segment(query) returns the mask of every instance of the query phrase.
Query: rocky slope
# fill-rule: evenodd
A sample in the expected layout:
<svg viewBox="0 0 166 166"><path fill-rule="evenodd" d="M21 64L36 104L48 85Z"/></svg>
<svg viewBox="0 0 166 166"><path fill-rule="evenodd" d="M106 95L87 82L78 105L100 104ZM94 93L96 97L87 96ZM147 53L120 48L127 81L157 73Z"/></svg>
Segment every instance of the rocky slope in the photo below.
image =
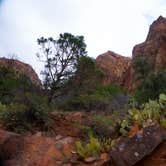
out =
<svg viewBox="0 0 166 166"><path fill-rule="evenodd" d="M22 135L17 134L3 130L0 130L0 165L7 166L131 166L135 164L142 159L148 155L161 143L166 139L166 131L160 126L156 124L142 129L138 129L138 131L135 127L129 137L121 137L116 140L116 146L106 153L102 153L98 156L89 157L81 160L76 153L75 145L75 141L79 139L79 135L77 131L75 131L75 127L72 122L81 121L89 117L85 113L77 113L70 114L52 114L53 121L56 123L53 127L57 131L51 135L47 135L43 132L38 132L33 134L29 133ZM70 128L69 132L65 132L65 128L69 129ZM150 160L140 161L146 163ZM154 162L157 163L157 161Z"/></svg>
<svg viewBox="0 0 166 166"><path fill-rule="evenodd" d="M0 66L4 66L8 68L12 68L15 69L18 74L23 74L30 78L33 83L38 86L41 84L40 81L39 77L38 76L34 70L31 66L18 60L4 58L0 58Z"/></svg>
<svg viewBox="0 0 166 166"><path fill-rule="evenodd" d="M133 69L133 64L136 58L138 57L142 57L142 56L146 57L148 62L153 65L153 70L155 71L159 69L166 69L166 18L165 18L161 16L155 21L154 21L150 27L149 32L146 39L143 43L136 45L133 49L132 55L132 59L124 57L115 53L108 51L108 52L98 56L96 60L96 62L99 68L105 73L106 77L105 79L107 83L117 83L128 89L131 91L135 90L134 77L135 73Z"/></svg>

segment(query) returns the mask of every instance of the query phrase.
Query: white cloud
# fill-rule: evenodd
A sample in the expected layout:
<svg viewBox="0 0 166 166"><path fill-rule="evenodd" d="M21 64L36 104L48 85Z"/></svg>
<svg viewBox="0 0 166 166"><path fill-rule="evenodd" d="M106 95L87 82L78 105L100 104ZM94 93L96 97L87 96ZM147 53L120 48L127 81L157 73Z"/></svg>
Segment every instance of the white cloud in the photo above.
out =
<svg viewBox="0 0 166 166"><path fill-rule="evenodd" d="M108 50L111 50L126 56L131 56L133 46L145 40L150 23L160 15L166 16L166 4L165 0L115 0L46 0L4 0L0 9L0 56L6 55L9 53L16 53L22 59L28 63L32 64L35 69L39 72L40 69L39 64L36 60L35 53L39 50L36 41L38 37L43 36L47 37L51 36L56 37L59 33L68 32L78 35L84 35L88 47L87 48L90 56L96 57L98 55Z"/></svg>

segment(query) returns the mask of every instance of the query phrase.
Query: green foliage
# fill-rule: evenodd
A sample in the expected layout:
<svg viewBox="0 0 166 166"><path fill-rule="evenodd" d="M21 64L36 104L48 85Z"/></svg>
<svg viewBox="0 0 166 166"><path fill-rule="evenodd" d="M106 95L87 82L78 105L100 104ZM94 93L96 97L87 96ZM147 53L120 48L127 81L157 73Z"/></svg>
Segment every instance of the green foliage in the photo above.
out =
<svg viewBox="0 0 166 166"><path fill-rule="evenodd" d="M37 56L45 62L45 69L42 73L45 77L43 82L44 88L48 90L49 91L50 99L51 100L61 94L62 86L63 88L64 83L68 81L75 73L79 60L82 56L86 56L86 45L84 42L84 37L82 36L75 36L69 33L63 33L65 34L60 34L58 39L56 40L52 38L53 37L47 38L42 37L36 41L38 42L38 43L41 48L41 53Z"/></svg>
<svg viewBox="0 0 166 166"><path fill-rule="evenodd" d="M76 110L74 111L82 110L86 110L90 111L90 110L94 111L95 110L100 111L104 111L108 109L111 98L123 92L118 86L114 85L107 85L97 84L96 86L94 85L88 89L87 87L86 87L88 90L84 92L83 93L83 90L81 94L74 95L73 97L70 97L70 99L64 103L62 107L64 110L71 111Z"/></svg>
<svg viewBox="0 0 166 166"><path fill-rule="evenodd" d="M166 95L164 94L160 94L159 97L159 102L161 109L165 110L166 108Z"/></svg>
<svg viewBox="0 0 166 166"><path fill-rule="evenodd" d="M88 124L88 125L91 129L96 137L100 139L108 138L112 138L113 136L116 137L116 132L121 122L120 116L117 114L113 113L112 115L99 115L93 116L91 121Z"/></svg>
<svg viewBox="0 0 166 166"><path fill-rule="evenodd" d="M7 108L6 105L5 105L0 102L0 117L5 111L6 113Z"/></svg>
<svg viewBox="0 0 166 166"><path fill-rule="evenodd" d="M160 123L162 127L166 129L166 119L162 118L164 119L161 119Z"/></svg>
<svg viewBox="0 0 166 166"><path fill-rule="evenodd" d="M133 65L134 71L135 69L135 74L136 80L145 79L145 78L152 70L152 65L147 58L146 54L145 56L139 56L135 57Z"/></svg>
<svg viewBox="0 0 166 166"><path fill-rule="evenodd" d="M142 105L140 110L136 109L129 110L129 113L123 121L122 121L120 130L119 132L124 136L126 136L131 127L134 122L137 122L141 127L145 127L155 123L157 122L161 124L164 127L166 127L166 122L165 118L166 114L166 95L164 94L160 94L158 100L148 100L150 101Z"/></svg>
<svg viewBox="0 0 166 166"><path fill-rule="evenodd" d="M6 108L8 109L4 111L1 115L2 118L5 125L7 129L18 132L19 131L25 131L26 128L27 130L28 124L26 123L27 121L27 117L25 116L27 109L27 107L26 106L22 104L14 103L15 104L11 104Z"/></svg>
<svg viewBox="0 0 166 166"><path fill-rule="evenodd" d="M84 158L92 156L96 156L100 154L101 152L105 152L109 150L115 145L115 141L110 139L103 139L102 141L94 137L93 134L89 134L89 140L87 144L83 143L82 143L79 141L76 142L76 150L78 154L81 158Z"/></svg>
<svg viewBox="0 0 166 166"><path fill-rule="evenodd" d="M8 69L4 67L0 67L0 102L3 104L0 104L0 115L3 122L7 129L14 131L21 132L28 130L33 126L39 125L40 127L47 128L49 123L50 123L49 111L50 109L48 103L47 97L44 97L40 88L35 86L28 77L15 73L15 71L11 69Z"/></svg>
<svg viewBox="0 0 166 166"><path fill-rule="evenodd" d="M119 132L122 136L126 136L128 133L132 125L132 121L130 116L127 116L122 122L120 126Z"/></svg>
<svg viewBox="0 0 166 166"><path fill-rule="evenodd" d="M150 73L139 85L136 90L135 97L135 98L138 102L139 104L144 103L149 101L149 99L154 100L158 98L159 94L164 93L166 93L166 71L159 71L155 73Z"/></svg>

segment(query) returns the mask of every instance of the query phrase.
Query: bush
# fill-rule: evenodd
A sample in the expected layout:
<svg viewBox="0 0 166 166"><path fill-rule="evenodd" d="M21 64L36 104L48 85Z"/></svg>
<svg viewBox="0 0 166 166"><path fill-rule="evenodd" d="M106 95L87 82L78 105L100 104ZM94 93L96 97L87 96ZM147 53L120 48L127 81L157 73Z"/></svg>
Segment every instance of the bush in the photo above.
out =
<svg viewBox="0 0 166 166"><path fill-rule="evenodd" d="M135 122L137 122L138 123L140 127L146 127L155 123L160 123L164 128L166 125L166 119L165 121L166 113L166 95L164 94L160 94L158 100L148 100L150 101L142 105L140 110L136 109L129 110L129 113L123 121L122 120L120 131L119 129L121 135L125 136L127 135L130 130L130 129Z"/></svg>
<svg viewBox="0 0 166 166"><path fill-rule="evenodd" d="M84 158L92 156L96 156L103 152L107 152L108 151L115 145L115 141L110 139L106 139L100 140L94 137L92 133L89 133L89 138L88 143L82 143L79 141L76 142L76 150L78 154L81 158Z"/></svg>
<svg viewBox="0 0 166 166"><path fill-rule="evenodd" d="M97 85L91 89L88 90L90 91L82 94L81 94L72 97L64 103L63 104L61 107L65 110L70 111L77 111L81 110L92 111L104 111L109 109L110 99L121 93L123 93L123 92L120 88L120 87L113 85L103 85L99 84Z"/></svg>
<svg viewBox="0 0 166 166"><path fill-rule="evenodd" d="M27 107L24 105L17 103L13 103L15 104L11 104L6 108L8 109L4 111L1 115L2 118L6 128L12 131L19 132L23 132L29 127L27 123L27 117L24 115L26 115Z"/></svg>
<svg viewBox="0 0 166 166"><path fill-rule="evenodd" d="M115 138L117 135L117 133L121 120L118 114L114 113L111 115L99 115L93 116L91 121L86 123L88 124L89 128L90 127L93 132L95 136L96 137L100 139L109 138Z"/></svg>
<svg viewBox="0 0 166 166"><path fill-rule="evenodd" d="M3 104L0 104L0 112L3 112L2 113L1 117L4 122L4 125L10 130L21 132L25 131L26 130L30 130L32 126L37 126L47 128L50 122L49 112L50 110L50 105L48 105L48 100L46 95L45 97L43 93L40 88L41 87L36 87L29 78L23 75L20 75L16 74L14 70L5 68L4 67L0 67L0 102ZM5 104L6 106L3 105Z"/></svg>
<svg viewBox="0 0 166 166"><path fill-rule="evenodd" d="M150 73L140 84L137 88L136 90L135 97L136 101L140 104L144 103L149 101L149 99L154 100L158 98L159 94L164 93L166 93L166 71L159 71L155 73Z"/></svg>

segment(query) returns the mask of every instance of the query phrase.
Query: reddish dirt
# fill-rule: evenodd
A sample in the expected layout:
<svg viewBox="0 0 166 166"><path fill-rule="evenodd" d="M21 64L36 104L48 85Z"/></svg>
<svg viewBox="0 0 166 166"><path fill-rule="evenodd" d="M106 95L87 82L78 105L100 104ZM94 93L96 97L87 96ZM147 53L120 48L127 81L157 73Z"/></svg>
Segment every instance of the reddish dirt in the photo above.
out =
<svg viewBox="0 0 166 166"><path fill-rule="evenodd" d="M80 133L81 135L79 125L83 123L83 122L86 118L87 114L86 116L85 113L78 112L74 113L58 114L60 113L53 112L52 115L53 125L52 123L51 130L54 135L60 135L66 137L67 137L67 136L80 138Z"/></svg>

